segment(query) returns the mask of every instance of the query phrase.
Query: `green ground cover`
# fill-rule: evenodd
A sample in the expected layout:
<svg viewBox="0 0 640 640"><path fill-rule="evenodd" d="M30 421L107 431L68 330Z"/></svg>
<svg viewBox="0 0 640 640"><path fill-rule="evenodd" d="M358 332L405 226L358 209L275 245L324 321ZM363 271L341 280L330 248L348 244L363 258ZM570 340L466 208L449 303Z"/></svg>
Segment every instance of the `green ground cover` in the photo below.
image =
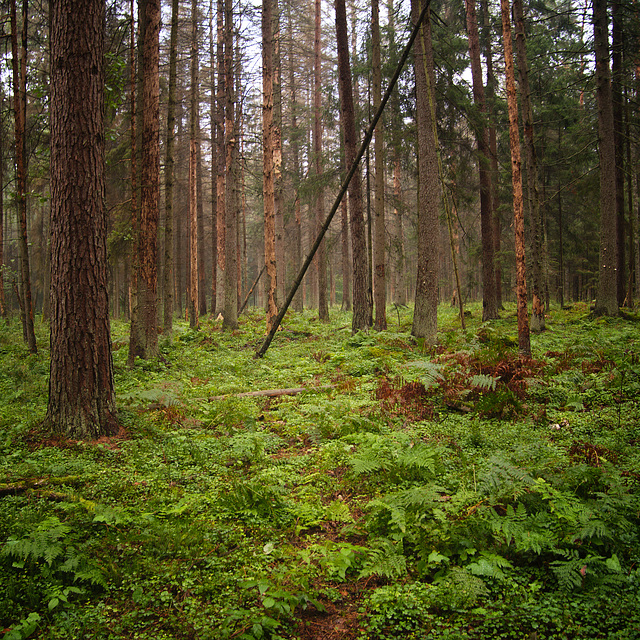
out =
<svg viewBox="0 0 640 640"><path fill-rule="evenodd" d="M330 639L455 638L640 638L640 326L636 317L591 319L585 305L567 311L553 310L545 333L532 337L533 360L518 359L515 311L510 307L499 321L481 326L479 307L472 307L466 335L460 332L454 309L439 310L440 346L430 349L410 338L411 312L390 310L388 332L350 335L350 317L335 311L329 324L320 324L312 312L288 317L264 359L252 358L264 336L264 317L254 312L242 317L239 331L225 333L219 323L205 320L197 333L179 322L172 338L161 338L161 358L127 368L127 325L113 325L114 359L122 433L94 443L50 438L38 429L46 408L48 362L46 326L39 325L40 354L31 356L22 345L19 323L0 327L0 630L6 639L134 639L321 638ZM308 392L277 397L238 397L239 392L304 387Z"/></svg>

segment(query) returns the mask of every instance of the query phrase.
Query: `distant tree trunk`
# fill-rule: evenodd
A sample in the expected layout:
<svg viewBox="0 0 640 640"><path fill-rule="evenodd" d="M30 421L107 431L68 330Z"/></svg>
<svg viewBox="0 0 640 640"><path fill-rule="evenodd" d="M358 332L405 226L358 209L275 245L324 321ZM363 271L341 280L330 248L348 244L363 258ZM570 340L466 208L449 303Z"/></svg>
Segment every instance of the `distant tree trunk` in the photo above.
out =
<svg viewBox="0 0 640 640"><path fill-rule="evenodd" d="M104 139L104 67L103 62L104 0L54 0L51 4L51 176L52 211L51 222L52 278L51 355L48 405L46 422L53 431L75 438L93 438L114 433L117 427L108 303L105 192Z"/></svg>
<svg viewBox="0 0 640 640"><path fill-rule="evenodd" d="M18 204L19 232L18 241L20 256L21 296L21 313L23 328L23 338L31 353L37 353L37 348L34 326L34 315L31 288L27 229L27 207L26 108L27 103L26 86L28 11L28 5L27 0L23 0L23 19L20 52L18 49L16 0L10 0L11 26L12 66L14 91L15 137L16 183L16 196Z"/></svg>
<svg viewBox="0 0 640 640"><path fill-rule="evenodd" d="M278 313L277 300L277 275L276 252L275 219L274 133L273 112L273 30L272 0L262 0L262 29L263 93L262 121L263 127L263 190L264 212L264 233L267 301L266 318L267 332L269 332Z"/></svg>
<svg viewBox="0 0 640 640"><path fill-rule="evenodd" d="M340 206L341 208L341 267L343 282L342 310L347 311L352 311L352 271L353 265L350 259L350 232L348 202L347 198L343 198ZM341 156L341 169L343 174L346 174L346 168L344 165L345 160L344 155L344 147L343 145Z"/></svg>
<svg viewBox="0 0 640 640"><path fill-rule="evenodd" d="M314 113L313 136L313 163L318 186L315 195L315 235L319 233L324 221L324 189L322 185L323 164L322 159L322 106L321 102L322 90L322 71L321 64L322 52L321 29L321 0L315 0L315 26L314 49ZM318 312L319 320L325 322L329 321L329 313L327 297L327 276L326 243L323 238L316 254L316 262L318 270Z"/></svg>
<svg viewBox="0 0 640 640"><path fill-rule="evenodd" d="M532 286L533 292L531 323L531 331L539 332L545 329L545 312L543 300L543 291L544 287L542 266L544 249L543 244L543 226L541 212L538 178L538 173L533 124L533 113L529 80L523 5L522 0L513 0L513 5L515 25L515 37L520 85L520 91L524 136L525 156L532 241L531 246Z"/></svg>
<svg viewBox="0 0 640 640"><path fill-rule="evenodd" d="M371 315L370 301L367 294L368 279L367 274L368 267L365 229L363 212L361 171L358 167L349 185L349 205L351 220L352 254L353 264L353 306L352 331L355 332L368 328ZM344 0L335 0L337 45L339 76L340 107L344 137L346 167L351 166L356 158L357 146L354 106L348 44L346 11Z"/></svg>
<svg viewBox="0 0 640 640"><path fill-rule="evenodd" d="M7 314L4 285L4 150L5 132L0 119L0 317L5 318ZM3 86L0 81L0 114L4 109L4 101Z"/></svg>
<svg viewBox="0 0 640 640"><path fill-rule="evenodd" d="M600 238L599 279L596 298L595 313L613 316L618 315L617 284L617 234L615 156L614 121L609 62L607 0L593 0L594 41L596 65L596 93L598 108L598 145L600 164Z"/></svg>
<svg viewBox="0 0 640 640"><path fill-rule="evenodd" d="M175 176L175 160L174 156L175 140L175 121L177 82L177 42L179 7L179 0L172 0L171 24L169 58L169 78L167 124L165 171L165 252L164 287L164 306L163 323L164 333L168 335L173 331L174 254L173 249L174 238L173 229L173 196Z"/></svg>
<svg viewBox="0 0 640 640"><path fill-rule="evenodd" d="M513 58L509 0L501 0L501 5L507 97L509 117L509 126L511 157L515 238L517 291L517 308L519 353L523 356L531 356L531 351L527 303L523 197L517 99Z"/></svg>
<svg viewBox="0 0 640 640"><path fill-rule="evenodd" d="M129 342L128 365L132 366L136 357L144 356L144 335L138 291L140 272L141 238L138 204L137 163L137 104L136 99L137 69L136 60L135 5L134 0L130 0L130 113L130 141L131 147L130 172L131 194L130 205L132 238L130 279L128 283L129 292L130 337ZM141 4L138 11L142 10L143 4Z"/></svg>
<svg viewBox="0 0 640 640"><path fill-rule="evenodd" d="M291 108L291 126L292 130L291 139L292 168L293 176L294 206L294 214L291 223L293 230L293 249L292 253L293 275L297 274L302 263L302 245L300 187L300 147L299 143L300 133L298 126L298 109L296 76L293 63L293 49L294 45L293 34L293 21L291 13L291 3L288 3L288 39L289 77ZM300 314L303 310L303 298L301 290L295 296L292 302L292 309Z"/></svg>
<svg viewBox="0 0 640 640"><path fill-rule="evenodd" d="M386 269L385 265L386 249L385 202L384 185L385 181L384 170L384 148L383 123L381 118L376 126L374 143L375 165L374 242L373 252L374 263L375 329L379 331L386 330L387 326L386 313ZM379 4L378 0L372 0L372 41L373 107L374 111L378 110L382 97L382 77L380 43Z"/></svg>
<svg viewBox="0 0 640 640"><path fill-rule="evenodd" d="M280 27L280 10L278 0L272 0L272 12L273 95L273 156L275 219L275 241L277 300L278 304L282 304L286 297L285 278L286 273L285 250L285 214L283 168L282 133L283 119L282 90L281 38Z"/></svg>
<svg viewBox="0 0 640 640"><path fill-rule="evenodd" d="M479 120L475 125L478 153L478 160L480 183L481 232L482 248L483 321L494 319L498 317L495 283L494 261L493 210L491 202L491 176L489 163L490 151L487 126L484 120L486 111L484 88L482 82L478 25L475 4L475 0L466 0L466 15L471 65L474 102L479 113Z"/></svg>
<svg viewBox="0 0 640 640"><path fill-rule="evenodd" d="M617 220L616 235L617 257L616 263L617 287L617 297L618 307L623 306L625 301L627 280L626 276L625 247L625 192L624 181L625 175L624 158L625 138L623 128L623 95L622 90L623 80L623 50L624 46L622 25L621 6L619 0L613 0L611 4L612 22L612 54L611 85L613 109L614 130L615 168L616 192L616 213Z"/></svg>
<svg viewBox="0 0 640 640"><path fill-rule="evenodd" d="M200 125L199 102L199 97L196 118L196 180L197 202L197 226L198 248L198 295L199 317L205 316L207 312L206 295L206 267L204 219L203 176L202 151L202 138Z"/></svg>
<svg viewBox="0 0 640 640"><path fill-rule="evenodd" d="M224 0L224 61L225 83L225 160L226 166L225 189L225 240L224 251L225 255L224 310L224 326L229 329L235 330L238 325L237 266L237 230L238 226L237 203L237 134L238 130L235 114L234 55L233 39L234 27L232 0Z"/></svg>
<svg viewBox="0 0 640 640"><path fill-rule="evenodd" d="M435 104L434 88L435 84L433 56L431 40L430 12L427 12L414 49L414 62L416 89L416 116L418 155L418 261L414 315L412 333L415 337L424 338L428 344L435 344L437 337L438 269L439 256L438 251L439 227L438 218L440 197L439 190L439 177L437 155L437 144L435 136L434 109L432 114L431 104ZM415 25L421 12L420 0L412 0L411 7L412 21Z"/></svg>
<svg viewBox="0 0 640 640"><path fill-rule="evenodd" d="M498 187L499 181L499 173L497 143L497 136L494 112L496 81L493 65L493 58L491 38L489 3L485 0L482 4L483 20L483 41L487 73L486 93L487 113L489 120L488 130L491 178L491 202L493 225L494 266L496 295L496 306L498 310L503 309L502 290L502 267L498 257L500 252L502 224L499 203Z"/></svg>
<svg viewBox="0 0 640 640"><path fill-rule="evenodd" d="M210 114L212 159L211 164L211 220L212 228L211 251L211 280L212 284L210 313L215 314L217 306L217 191L218 184L217 175L217 162L215 158L217 151L217 142L219 137L220 119L220 113L217 107L216 68L216 40L213 27L214 7L213 0L210 1Z"/></svg>
<svg viewBox="0 0 640 640"><path fill-rule="evenodd" d="M143 42L142 127L141 171L141 229L142 249L140 263L140 284L139 291L142 295L145 341L144 358L156 357L158 350L157 315L157 283L158 279L157 266L157 246L159 199L159 36L161 11L160 0L145 0L145 21Z"/></svg>
<svg viewBox="0 0 640 640"><path fill-rule="evenodd" d="M214 310L216 314L223 312L225 303L225 272L226 264L225 253L226 241L225 237L226 229L225 209L226 205L226 180L227 174L225 132L226 120L225 116L226 104L225 38L225 0L217 0L217 60L218 76L217 99L217 136L216 141L217 163L217 184L216 193L217 203L216 210L217 242L216 306Z"/></svg>
<svg viewBox="0 0 640 640"><path fill-rule="evenodd" d="M190 95L189 134L190 138L189 157L189 244L190 251L189 272L189 301L188 308L190 328L197 328L199 323L199 259L198 250L199 246L198 233L197 163L198 129L197 125L198 115L198 85L199 81L198 64L198 33L197 0L192 0L191 7L191 35L190 74L191 78Z"/></svg>

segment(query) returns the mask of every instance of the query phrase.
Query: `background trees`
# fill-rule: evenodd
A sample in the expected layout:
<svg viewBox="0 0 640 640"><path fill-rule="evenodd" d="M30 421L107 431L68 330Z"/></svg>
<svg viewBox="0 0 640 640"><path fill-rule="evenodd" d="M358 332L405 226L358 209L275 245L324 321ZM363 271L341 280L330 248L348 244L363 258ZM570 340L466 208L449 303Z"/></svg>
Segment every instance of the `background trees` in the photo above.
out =
<svg viewBox="0 0 640 640"><path fill-rule="evenodd" d="M227 326L235 327L238 304L265 265L265 248L275 258L270 277L278 281L272 307L290 287L332 201L353 149L392 73L410 24L408 3L390 2L380 6L377 21L363 0L345 6L340 47L335 34L334 6L302 0L269 3L272 17L265 26L251 3L239 1L180 3L111 2L106 9L105 109L106 186L110 303L112 314L143 317L142 351L133 343L131 354L155 353L159 326L169 333L173 310L185 310L190 260L197 261L198 311L223 312ZM637 97L638 21L631 2L619 2L613 7L614 50L611 56L605 25L594 30L583 5L569 0L547 0L541 4L524 3L516 25L518 43L516 67L523 80L524 127L519 138L527 143L525 178L524 232L529 255L536 257L527 276L539 321L554 301L593 300L608 313L617 313L622 269L626 304L637 298L638 125ZM431 26L434 60L433 88L444 194L450 204L451 239L440 194L426 197L434 212L425 229L439 267L429 308L456 295L464 301L485 297L487 319L497 314L500 290L505 303L515 300L516 271L511 214L507 112L499 10L495 3L433 2ZM377 142L376 163L384 156L383 171L365 163L353 187L369 185L329 227L324 245L326 270L310 269L294 302L295 307L355 304L354 331L371 323L370 281L373 273L386 275L373 286L380 307L384 298L400 304L414 300L420 259L419 188L418 103L425 95L411 65L407 65L383 116L385 137ZM46 313L49 288L49 30L45 5L2 4L2 148L3 274L8 315L16 314L31 284L34 311ZM264 196L262 41L272 43L274 195ZM195 141L196 224L188 223L189 139ZM612 79L616 143L598 116ZM266 240L264 208L274 202L274 250ZM148 9L177 18L147 31ZM267 308L265 277L249 298L249 304ZM346 134L348 97L338 87L351 83L354 129ZM611 275L603 266L615 270L616 299L603 299ZM140 104L134 115L129 78L133 69ZM616 62L613 77L603 76L606 55ZM611 181L609 153L612 143L618 172ZM599 21L607 19L606 2L594 6ZM130 29L133 11L143 18L137 32ZM459 267L460 287L456 286L451 247ZM602 196L610 203L603 216L597 204ZM315 47L316 14L322 57ZM496 276L488 273L493 251ZM380 28L378 66L376 21ZM136 139L130 139L131 124L136 124ZM8 72L15 57L17 75ZM195 245L186 243L190 228ZM476 154L476 139L484 144Z"/></svg>

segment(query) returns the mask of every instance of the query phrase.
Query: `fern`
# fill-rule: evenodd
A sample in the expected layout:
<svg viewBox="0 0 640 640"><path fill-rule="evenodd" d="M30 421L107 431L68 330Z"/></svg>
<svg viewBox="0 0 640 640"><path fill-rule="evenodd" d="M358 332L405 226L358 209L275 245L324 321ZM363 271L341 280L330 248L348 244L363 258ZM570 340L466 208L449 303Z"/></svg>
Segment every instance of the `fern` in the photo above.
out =
<svg viewBox="0 0 640 640"><path fill-rule="evenodd" d="M426 389L437 386L445 379L441 372L443 367L443 366L428 360L420 360L418 361L411 362L406 365L419 371L419 380L424 384Z"/></svg>
<svg viewBox="0 0 640 640"><path fill-rule="evenodd" d="M482 391L493 391L496 389L496 385L499 379L489 375L483 374L474 375L471 379L471 385L476 388Z"/></svg>
<svg viewBox="0 0 640 640"><path fill-rule="evenodd" d="M19 539L13 537L9 538L2 549L2 555L14 558L14 566L21 568L27 563L35 564L43 559L50 568L56 559L63 555L65 548L62 541L71 530L70 526L64 525L57 517L53 516L42 521L31 534Z"/></svg>
<svg viewBox="0 0 640 640"><path fill-rule="evenodd" d="M363 567L358 578L369 577L375 575L389 579L396 579L405 576L407 572L406 559L404 555L401 543L395 543L388 539L382 538L377 540L375 546L369 550L367 556L363 562Z"/></svg>

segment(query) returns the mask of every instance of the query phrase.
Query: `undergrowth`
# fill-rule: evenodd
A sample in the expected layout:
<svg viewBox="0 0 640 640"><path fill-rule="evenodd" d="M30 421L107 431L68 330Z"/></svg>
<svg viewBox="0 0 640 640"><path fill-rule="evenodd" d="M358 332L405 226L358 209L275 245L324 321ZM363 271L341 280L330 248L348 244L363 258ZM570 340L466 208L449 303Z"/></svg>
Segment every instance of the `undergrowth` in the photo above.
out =
<svg viewBox="0 0 640 640"><path fill-rule="evenodd" d="M640 340L635 319L590 319L585 309L554 311L543 334L532 336L533 358L518 358L514 309L492 324L479 324L480 310L473 307L466 334L459 332L454 312L442 308L438 347L427 348L410 337L410 310L398 310L393 332L351 334L348 315L333 311L330 324L319 323L313 313L289 314L264 359L253 358L264 334L264 317L253 311L242 317L239 331L229 333L207 318L197 332L178 321L173 336L161 336L160 358L127 368L127 325L113 323L114 361L121 431L116 437L89 442L52 438L39 429L46 407L48 363L46 326L38 322L39 356L26 355L16 320L0 327L0 623L6 640L88 638L189 639L339 637L355 639L436 638L640 638ZM251 390L302 388L306 392L275 397L237 396Z"/></svg>

